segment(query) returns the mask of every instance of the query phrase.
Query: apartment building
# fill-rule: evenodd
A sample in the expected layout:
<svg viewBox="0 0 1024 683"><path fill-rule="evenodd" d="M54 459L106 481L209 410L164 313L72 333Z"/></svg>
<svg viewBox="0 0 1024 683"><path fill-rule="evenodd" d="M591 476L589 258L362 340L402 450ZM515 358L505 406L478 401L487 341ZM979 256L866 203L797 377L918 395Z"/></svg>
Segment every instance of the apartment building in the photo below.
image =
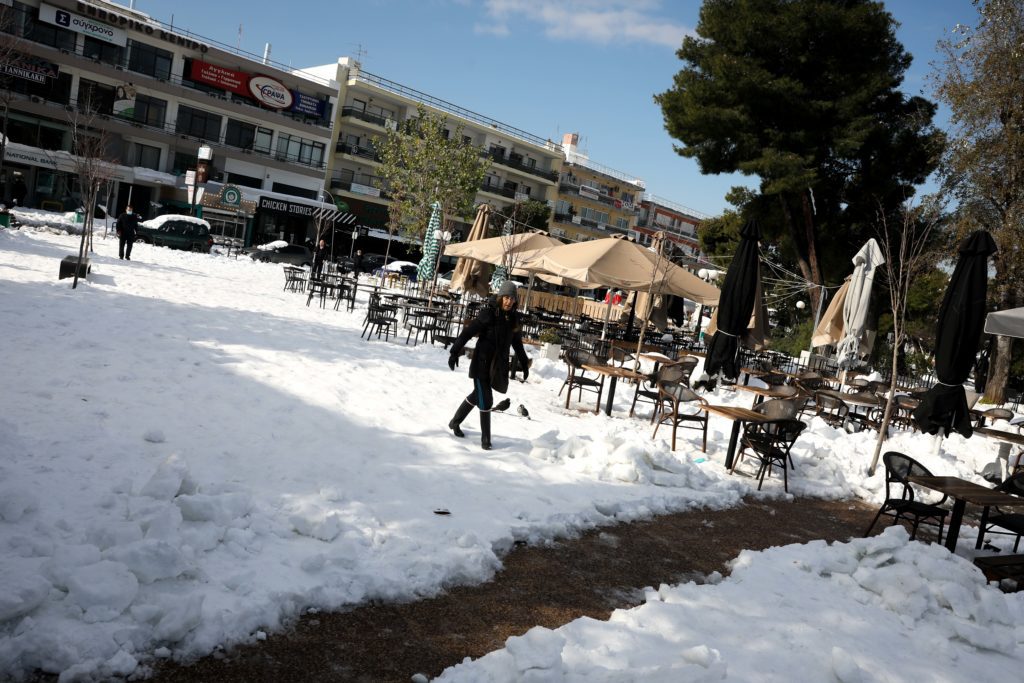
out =
<svg viewBox="0 0 1024 683"><path fill-rule="evenodd" d="M332 149L337 83L294 71L205 39L179 27L170 27L128 7L96 0L6 0L1 37L12 53L0 70L11 103L2 131L7 135L0 186L5 201L54 210L77 210L81 195L72 147L73 131L103 137L114 172L101 191L102 202L118 213L130 202L144 217L193 211L210 221L218 236L246 244L273 239L303 242L315 234L316 216L342 217L335 204L323 202L323 184ZM198 182L190 187L185 182L198 166ZM209 159L197 164L200 148Z"/></svg>
<svg viewBox="0 0 1024 683"><path fill-rule="evenodd" d="M576 132L563 135L562 147L565 158L558 182L558 192L550 229L551 235L574 241L585 241L620 234L635 236L634 230L645 186L642 180L592 161L578 149L579 136Z"/></svg>
<svg viewBox="0 0 1024 683"><path fill-rule="evenodd" d="M708 216L692 209L659 197L646 195L641 202L636 232L640 243L650 244L653 237L657 232L663 232L677 248L677 253L695 262L700 258L701 254L697 232L701 221Z"/></svg>
<svg viewBox="0 0 1024 683"><path fill-rule="evenodd" d="M370 252L383 252L389 237L387 230L387 182L379 175L380 159L376 151L377 142L406 119L415 117L418 104L447 117L452 123L451 132L461 123L463 137L491 162L476 198L477 203L488 202L499 212L517 202L529 199L554 203L562 160L561 148L553 142L430 95L363 70L358 61L344 56L335 64L307 69L309 73L336 81L338 85L336 115L328 160L328 189L356 218L358 247ZM454 217L458 239L465 237L471 217ZM392 245L392 253L405 253L402 245Z"/></svg>

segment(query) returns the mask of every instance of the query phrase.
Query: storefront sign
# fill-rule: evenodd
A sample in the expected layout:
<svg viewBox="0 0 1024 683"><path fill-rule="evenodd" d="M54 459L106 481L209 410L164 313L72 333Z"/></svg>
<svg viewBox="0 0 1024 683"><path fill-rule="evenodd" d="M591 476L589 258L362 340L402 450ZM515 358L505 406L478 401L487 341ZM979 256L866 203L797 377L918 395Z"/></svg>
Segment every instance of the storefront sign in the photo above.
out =
<svg viewBox="0 0 1024 683"><path fill-rule="evenodd" d="M249 96L249 83L250 75L246 73L194 59L191 63L190 76L191 80L214 86L240 95Z"/></svg>
<svg viewBox="0 0 1024 683"><path fill-rule="evenodd" d="M322 119L324 113L324 101L301 93L293 89L292 93L294 101L290 110L312 115Z"/></svg>
<svg viewBox="0 0 1024 683"><path fill-rule="evenodd" d="M370 196L380 197L380 189L355 183L351 183L349 189L351 192Z"/></svg>
<svg viewBox="0 0 1024 683"><path fill-rule="evenodd" d="M18 56L12 56L12 60L0 62L0 74L12 76L44 85L48 78L56 78L59 73L59 68L56 64L30 56L22 55Z"/></svg>
<svg viewBox="0 0 1024 683"><path fill-rule="evenodd" d="M233 207L239 207L242 202L242 193L239 187L232 185L225 185L220 192L220 204Z"/></svg>
<svg viewBox="0 0 1024 683"><path fill-rule="evenodd" d="M259 75L252 77L249 81L249 90L251 95L266 106L277 109L285 109L291 107L293 103L292 93L280 82L268 76Z"/></svg>
<svg viewBox="0 0 1024 683"><path fill-rule="evenodd" d="M154 37L171 44L205 53L209 50L208 46L185 36L180 35L165 30L159 26L122 13L112 11L104 7L99 7L80 0L77 4L77 10L91 19L99 20L95 23L105 24L124 34L124 29L131 30L149 36ZM55 10L66 14L65 10ZM42 7L39 15L42 20ZM120 45L126 45L121 41Z"/></svg>
<svg viewBox="0 0 1024 683"><path fill-rule="evenodd" d="M124 30L93 19L69 12L65 10L43 3L39 6L39 19L44 22L95 38L99 40L124 47L127 43L127 35Z"/></svg>
<svg viewBox="0 0 1024 683"><path fill-rule="evenodd" d="M315 209L312 205L299 204L282 200L273 199L268 197L260 197L259 205L259 209L283 214L299 216L312 216Z"/></svg>

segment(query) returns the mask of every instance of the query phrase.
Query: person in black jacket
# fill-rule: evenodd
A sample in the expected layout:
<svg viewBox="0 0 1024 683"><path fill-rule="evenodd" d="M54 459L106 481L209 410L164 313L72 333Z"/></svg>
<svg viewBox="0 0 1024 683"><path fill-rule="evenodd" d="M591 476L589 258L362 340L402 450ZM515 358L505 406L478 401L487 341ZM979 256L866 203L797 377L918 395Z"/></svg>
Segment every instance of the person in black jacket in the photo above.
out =
<svg viewBox="0 0 1024 683"><path fill-rule="evenodd" d="M481 447L485 450L491 450L490 413L493 402L493 390L503 394L507 391L509 379L509 355L510 347L514 350L525 381L529 374L527 357L522 343L518 313L515 308L517 299L516 288L510 281L506 281L473 321L468 324L453 344L448 363L451 370L455 370L463 348L471 338L478 337L469 368L469 375L474 381L473 391L460 404L448 426L458 438L465 436L459 426L475 406L480 411Z"/></svg>
<svg viewBox="0 0 1024 683"><path fill-rule="evenodd" d="M116 228L119 239L119 258L130 260L132 246L135 240L139 219L138 215L134 213L131 205L128 205L124 213L118 217L116 224Z"/></svg>
<svg viewBox="0 0 1024 683"><path fill-rule="evenodd" d="M320 277L327 254L327 247L325 239L320 239L317 247L314 252L312 267L312 277Z"/></svg>

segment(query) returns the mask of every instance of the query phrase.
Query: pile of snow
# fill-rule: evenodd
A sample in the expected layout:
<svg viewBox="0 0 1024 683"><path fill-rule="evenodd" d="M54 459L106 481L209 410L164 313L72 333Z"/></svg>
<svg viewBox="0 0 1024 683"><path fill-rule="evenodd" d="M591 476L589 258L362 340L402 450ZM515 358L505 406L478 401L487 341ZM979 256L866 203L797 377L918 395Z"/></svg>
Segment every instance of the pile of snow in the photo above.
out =
<svg viewBox="0 0 1024 683"><path fill-rule="evenodd" d="M436 681L447 683L656 681L837 681L843 683L902 680L990 681L1019 679L1024 662L1024 593L1003 594L995 585L987 585L971 563L939 546L910 542L903 527L890 527L883 535L829 546L820 541L757 552L745 551L733 562L729 578L713 575L704 586L692 583L646 590L646 604L633 609L615 611L607 622L584 617L554 630L538 627L507 640L505 648L447 669Z"/></svg>
<svg viewBox="0 0 1024 683"><path fill-rule="evenodd" d="M278 249L289 246L288 242L284 240L275 240L268 243L254 246L258 250L269 250Z"/></svg>
<svg viewBox="0 0 1024 683"><path fill-rule="evenodd" d="M455 439L445 425L472 385L463 368L452 374L442 347L361 339L367 293L360 290L355 312L305 305L305 296L282 291L280 265L136 245L132 261L117 260L117 240L96 238L92 274L75 289L56 278L58 261L79 244L58 222L32 229L0 230L0 337L6 340L0 422L0 671L15 678L37 670L83 679L142 674L158 657L184 660L261 637L307 611L434 595L449 586L490 580L516 541L543 543L597 527L673 511L734 506L757 485L749 476L729 476L722 465L732 423L712 417L705 454L699 431L682 429L674 453L665 427L652 439L646 410L627 418L633 388L619 384L612 418L590 412L592 400L563 409L564 365L536 357L529 381L509 387L513 405L527 405L531 419L497 413L493 418L494 451L481 451L475 413L463 425L467 438ZM865 476L875 442L870 433L849 434L814 419L794 448L789 495L881 500L883 472ZM901 433L886 446L911 454L935 472L981 480L977 472L996 457L997 447L984 440L951 437L936 451L932 437ZM891 553L908 586L931 576L916 560L917 543ZM787 587L779 601L799 599L791 565L773 565L781 574L768 585ZM811 605L800 618L807 629L831 629L832 612ZM765 582L736 582L736 606L763 598ZM709 401L749 407L751 394L721 388ZM834 552L823 545L804 549L810 567L829 562ZM891 664L898 677L916 678L913 659ZM965 528L957 553L970 557L974 532ZM772 477L760 495L785 497L778 477ZM704 643L720 652L710 615ZM791 647L789 668L794 672L804 654ZM716 587L682 587L698 596ZM754 465L748 458L738 470L749 475ZM919 647L935 643L926 631Z"/></svg>

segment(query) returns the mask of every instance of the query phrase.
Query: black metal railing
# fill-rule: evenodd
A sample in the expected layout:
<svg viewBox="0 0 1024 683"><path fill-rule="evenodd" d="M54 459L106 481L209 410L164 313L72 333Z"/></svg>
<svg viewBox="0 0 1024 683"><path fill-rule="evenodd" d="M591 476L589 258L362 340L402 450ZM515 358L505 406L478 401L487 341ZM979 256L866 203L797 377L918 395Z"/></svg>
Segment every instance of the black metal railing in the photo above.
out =
<svg viewBox="0 0 1024 683"><path fill-rule="evenodd" d="M369 123L387 128L390 120L397 127L397 121L386 117L367 113L352 106L343 106L341 112L341 117L353 117Z"/></svg>
<svg viewBox="0 0 1024 683"><path fill-rule="evenodd" d="M336 151L342 153L367 159L378 162L382 161L381 157L374 148L354 145L339 141L336 146Z"/></svg>

